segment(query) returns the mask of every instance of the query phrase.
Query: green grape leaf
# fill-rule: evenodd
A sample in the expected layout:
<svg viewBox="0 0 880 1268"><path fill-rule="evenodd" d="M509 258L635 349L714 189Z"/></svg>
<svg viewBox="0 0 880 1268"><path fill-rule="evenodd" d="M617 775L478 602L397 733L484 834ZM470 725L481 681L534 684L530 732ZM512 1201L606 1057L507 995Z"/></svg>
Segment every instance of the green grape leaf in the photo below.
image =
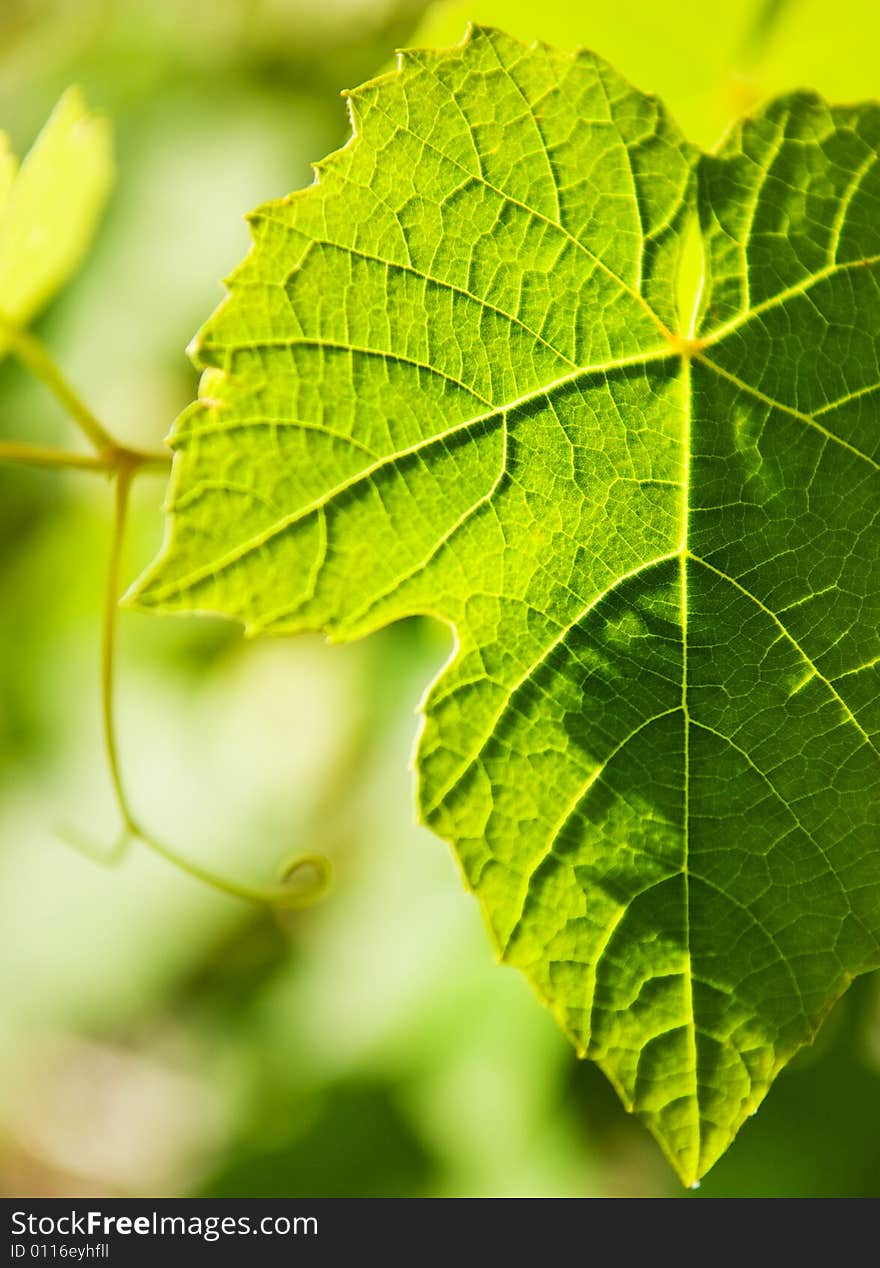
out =
<svg viewBox="0 0 880 1268"><path fill-rule="evenodd" d="M90 244L113 180L112 138L108 120L88 113L81 91L73 87L64 94L18 171L6 138L0 133L0 314L6 322L22 328L46 305L79 265ZM0 331L0 354L4 351L4 338Z"/></svg>
<svg viewBox="0 0 880 1268"><path fill-rule="evenodd" d="M350 94L353 140L319 167L315 185L253 213L254 249L230 281L230 295L194 343L201 395L176 424L167 542L129 601L154 610L219 613L243 621L249 633L324 630L334 641L359 637L410 614L432 614L455 630L455 652L425 697L417 763L420 816L453 846L503 960L522 969L582 1055L595 1060L654 1133L686 1184L706 1172L855 975L880 964L880 534L880 370L880 106L831 107L807 92L780 98L733 130L716 155L703 156L686 142L659 102L634 90L596 55L525 46L492 29L477 29L455 50L403 53L398 69ZM678 313L680 261L702 242L703 284L692 313Z"/></svg>

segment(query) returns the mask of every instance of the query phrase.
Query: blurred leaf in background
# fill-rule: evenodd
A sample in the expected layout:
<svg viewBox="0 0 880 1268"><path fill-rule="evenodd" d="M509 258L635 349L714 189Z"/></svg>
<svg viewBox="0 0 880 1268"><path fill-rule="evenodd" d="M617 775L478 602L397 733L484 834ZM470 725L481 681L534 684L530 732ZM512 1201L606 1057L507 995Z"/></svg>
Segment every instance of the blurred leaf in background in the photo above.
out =
<svg viewBox="0 0 880 1268"><path fill-rule="evenodd" d="M447 632L428 622L406 622L357 646L326 648L319 639L242 643L237 626L126 615L122 620L120 706L123 755L136 809L182 850L236 876L262 878L296 848L322 848L336 860L338 887L322 907L277 919L206 890L137 849L116 869L99 869L58 841L56 826L72 827L99 846L118 828L100 757L98 624L110 518L109 489L93 476L0 469L0 1053L0 1190L9 1194L417 1194L656 1195L680 1192L654 1144L625 1116L599 1074L579 1064L519 976L495 966L485 932L444 845L413 825L409 758L417 699L450 650ZM76 386L120 440L154 448L193 393L195 376L182 350L223 294L219 282L247 250L246 210L311 181L310 163L346 140L347 124L338 93L382 69L395 46L460 40L466 19L497 22L520 36L594 47L644 88L664 93L690 135L705 144L755 96L805 82L843 99L876 94L879 10L856 0L680 5L673 13L649 0L607 6L548 0L538 10L513 0L438 6L423 22L419 0L186 0L6 0L0 8L0 124L22 154L69 83L114 124L119 176L92 253L40 322L39 332ZM880 1019L875 980L864 980L842 1002L816 1047L782 1076L760 1112L699 1194L880 1194L876 1125L880 1111ZM0 367L0 432L69 445L73 433L46 394L7 359ZM127 552L130 577L156 552L163 481L146 477L138 487Z"/></svg>
<svg viewBox="0 0 880 1268"><path fill-rule="evenodd" d="M87 251L110 188L113 172L112 143L109 121L89 114L81 92L73 87L66 91L19 169L9 149L5 135L0 134L0 288L3 318L18 326L25 326L72 274ZM5 342L0 328L0 351Z"/></svg>
<svg viewBox="0 0 880 1268"><path fill-rule="evenodd" d="M526 0L453 0L432 6L410 43L429 46L457 43L468 20L498 26L527 42L537 39L571 50L585 46L600 54L639 89L659 95L689 139L710 150L727 127L763 99L795 88L809 87L838 102L874 97L880 90L880 8L870 0L728 0L715 6L700 0L680 0L673 8L643 0L622 0L614 5L548 0L537 7Z"/></svg>

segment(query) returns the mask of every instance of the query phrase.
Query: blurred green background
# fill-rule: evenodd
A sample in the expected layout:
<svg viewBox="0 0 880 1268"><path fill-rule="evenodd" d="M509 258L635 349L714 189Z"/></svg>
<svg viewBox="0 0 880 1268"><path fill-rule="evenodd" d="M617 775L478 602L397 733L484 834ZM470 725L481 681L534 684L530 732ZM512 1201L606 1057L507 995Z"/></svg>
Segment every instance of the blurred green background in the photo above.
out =
<svg viewBox="0 0 880 1268"><path fill-rule="evenodd" d="M118 828L101 754L98 702L100 600L109 541L110 489L96 476L14 469L0 471L0 1184L5 1195L446 1195L675 1196L682 1192L646 1131L626 1116L600 1074L577 1060L518 974L499 967L446 846L413 825L410 761L418 697L449 652L447 633L428 622L407 622L363 644L329 649L319 639L242 643L234 626L124 614L121 625L120 717L123 757L136 810L155 832L228 874L263 882L286 853L317 847L334 858L338 885L322 906L279 919L208 891L136 847L117 867L98 867L60 842L58 827L108 847ZM691 137L708 147L732 118L768 93L803 84L844 100L880 93L880 5L849 0L729 0L728 4L563 0L460 0L428 10L416 0L0 0L0 123L22 153L65 86L76 81L116 125L119 181L90 259L37 328L101 419L126 443L156 446L196 386L183 348L222 295L220 281L247 249L244 211L310 181L309 163L344 141L348 129L338 92L386 67L397 45L457 41L468 18L497 23L525 38L595 47L641 87L662 93ZM861 979L836 1010L815 1047L794 1062L698 1196L880 1195L880 1003L875 979ZM0 435L69 445L77 442L49 396L8 361L0 365ZM161 479L139 480L125 566L129 578L152 556L161 532Z"/></svg>

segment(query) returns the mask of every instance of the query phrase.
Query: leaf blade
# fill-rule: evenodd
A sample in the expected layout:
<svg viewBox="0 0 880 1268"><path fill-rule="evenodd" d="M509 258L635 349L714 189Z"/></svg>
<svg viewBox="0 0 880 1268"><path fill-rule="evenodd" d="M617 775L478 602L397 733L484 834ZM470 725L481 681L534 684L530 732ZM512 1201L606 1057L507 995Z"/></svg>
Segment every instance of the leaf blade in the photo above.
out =
<svg viewBox="0 0 880 1268"><path fill-rule="evenodd" d="M316 186L255 213L254 248L197 344L201 397L177 424L172 513L165 550L134 596L139 604L168 611L215 610L276 633L318 628L342 640L416 612L437 615L457 631L456 653L426 696L417 762L422 818L453 845L503 959L523 969L581 1053L595 1059L652 1130L687 1184L709 1168L853 975L880 960L877 866L877 603L866 562L876 558L877 473L856 450L870 431L873 380L836 368L824 397L814 365L817 329L880 345L874 266L836 267L840 245L858 262L872 239L874 108L834 113L801 95L773 104L736 132L718 156L698 158L655 100L636 93L592 54L562 55L479 29L456 51L406 54L399 70L353 95L354 141L321 168ZM677 279L688 219L700 206L708 269L697 338L677 332ZM830 287L824 310L803 308L803 287ZM782 218L794 226L782 256L772 252Z"/></svg>

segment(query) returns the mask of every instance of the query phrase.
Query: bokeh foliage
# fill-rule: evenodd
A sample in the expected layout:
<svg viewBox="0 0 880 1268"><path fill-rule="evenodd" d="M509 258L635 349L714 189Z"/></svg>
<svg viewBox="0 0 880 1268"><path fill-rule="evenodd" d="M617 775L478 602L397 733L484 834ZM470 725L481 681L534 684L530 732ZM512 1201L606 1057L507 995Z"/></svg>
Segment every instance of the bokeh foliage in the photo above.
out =
<svg viewBox="0 0 880 1268"><path fill-rule="evenodd" d="M494 965L477 915L442 844L413 827L407 757L420 687L449 653L442 629L411 622L350 648L329 650L316 641L241 644L233 627L126 615L122 629L122 741L136 801L168 838L240 875L262 875L291 848L324 848L335 858L340 884L324 907L278 922L201 888L138 852L110 871L83 860L53 834L61 824L100 847L116 827L99 755L97 624L109 518L108 490L93 478L0 471L0 954L1 1188L8 1193L662 1194L676 1190L661 1155L623 1115L599 1074L577 1063L518 977ZM310 180L308 163L343 140L348 129L335 91L370 76L395 44L422 42L416 7L353 1L319 7L274 0L257 9L243 0L137 3L125 0L11 0L0 14L0 121L22 153L66 85L76 81L116 125L118 186L91 261L41 322L40 332L101 417L127 442L155 445L192 394L194 377L182 349L221 293L217 281L244 252L242 212ZM595 46L641 86L665 93L688 134L704 143L752 95L802 82L847 99L876 95L877 13L864 2L818 3L698 5L657 26L655 4L581 5L554 0L517 18L514 4L468 6L467 17L505 22L516 34ZM769 1102L704 1184L700 1194L876 1195L879 1191L880 1022L874 981L865 980L840 1005L817 1045L781 1077ZM9 363L0 368L0 426L8 436L70 444L68 429L44 393ZM155 550L162 482L144 479L128 550L130 576ZM682 79L689 65L713 92L720 47L736 51L714 116ZM461 37L462 8L427 20L447 43Z"/></svg>

